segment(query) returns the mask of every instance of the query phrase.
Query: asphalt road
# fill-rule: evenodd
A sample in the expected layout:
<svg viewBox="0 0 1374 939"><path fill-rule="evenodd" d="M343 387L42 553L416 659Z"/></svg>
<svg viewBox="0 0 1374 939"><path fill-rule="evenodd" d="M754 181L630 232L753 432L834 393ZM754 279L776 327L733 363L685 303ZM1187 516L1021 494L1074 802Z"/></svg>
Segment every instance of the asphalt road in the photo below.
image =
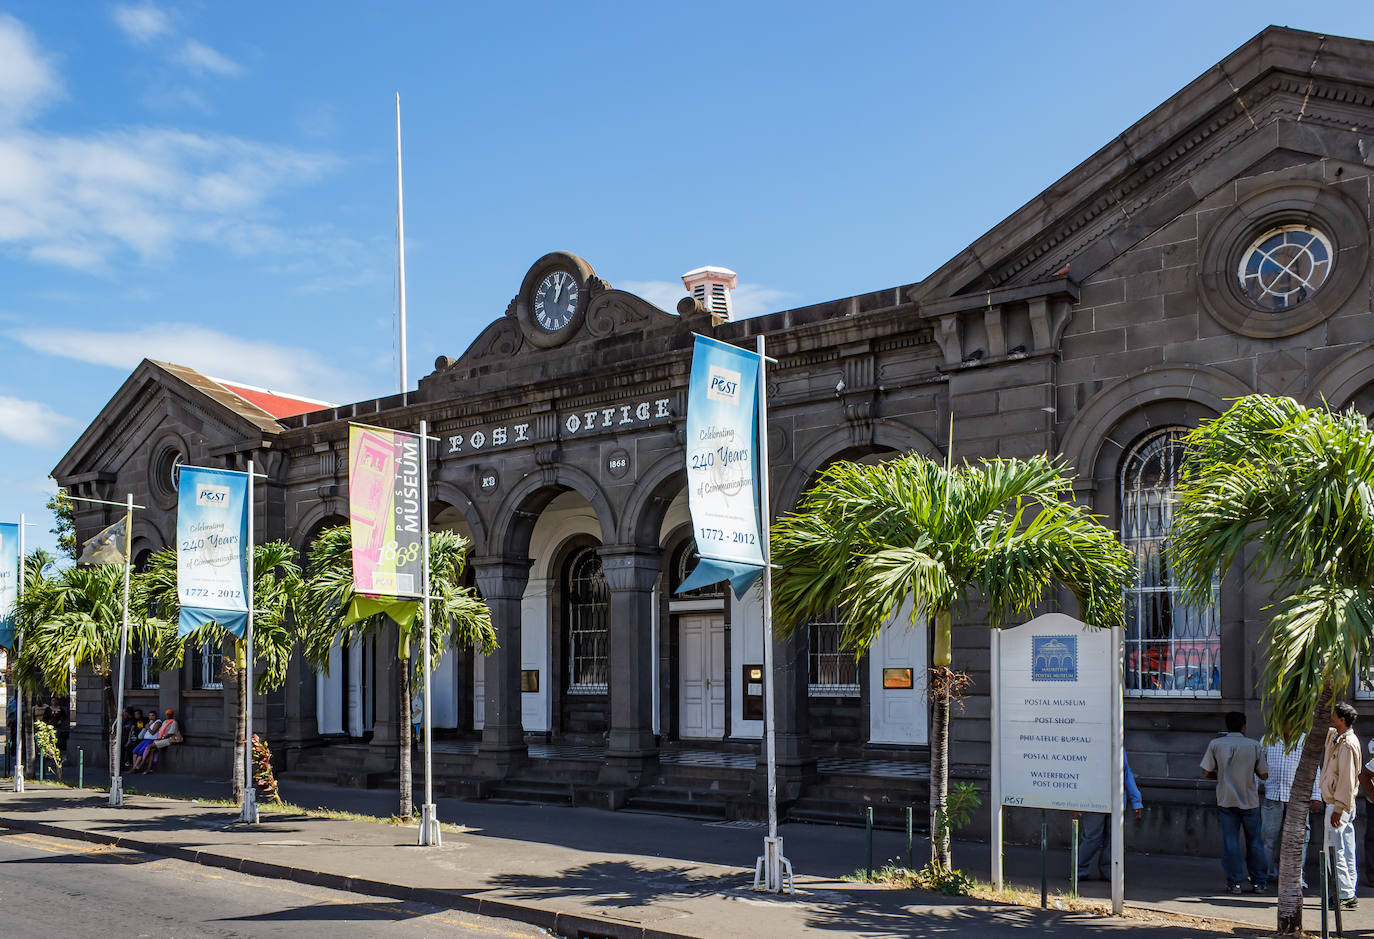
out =
<svg viewBox="0 0 1374 939"><path fill-rule="evenodd" d="M184 939L192 937L407 937L443 936L467 939L548 939L549 933L521 924L414 903L407 903L239 874L131 851L24 833L0 832L0 934L9 939L150 937Z"/></svg>

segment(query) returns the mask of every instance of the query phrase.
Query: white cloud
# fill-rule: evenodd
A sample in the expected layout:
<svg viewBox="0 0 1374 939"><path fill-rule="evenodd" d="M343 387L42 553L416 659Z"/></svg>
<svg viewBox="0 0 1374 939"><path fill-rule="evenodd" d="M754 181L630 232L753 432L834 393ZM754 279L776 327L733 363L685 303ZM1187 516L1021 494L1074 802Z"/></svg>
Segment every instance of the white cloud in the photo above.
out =
<svg viewBox="0 0 1374 939"><path fill-rule="evenodd" d="M19 21L8 15L0 14L0 128L16 124L39 107L61 93L61 84L51 64L40 52L32 37Z"/></svg>
<svg viewBox="0 0 1374 939"><path fill-rule="evenodd" d="M26 328L9 331L10 337L37 352L130 371L145 357L190 367L207 375L341 403L356 400L360 394L354 378L322 360L315 352L254 339L245 339L189 323L168 322L122 331L105 331L59 328Z"/></svg>
<svg viewBox="0 0 1374 939"><path fill-rule="evenodd" d="M44 403L7 396L0 396L0 437L5 437L23 444L46 446L58 442L64 431L77 423L72 419L59 414Z"/></svg>
<svg viewBox="0 0 1374 939"><path fill-rule="evenodd" d="M186 40L175 58L195 74L202 75L209 73L226 77L235 77L243 73L243 69L238 63L214 49L196 40Z"/></svg>
<svg viewBox="0 0 1374 939"><path fill-rule="evenodd" d="M736 319L746 318L784 309L793 295L785 291L757 284L740 283L733 292L733 305ZM676 312L676 303L688 293L679 281L649 280L645 281L622 281L612 285L641 297L668 312Z"/></svg>
<svg viewBox="0 0 1374 939"><path fill-rule="evenodd" d="M146 44L171 32L172 26L170 19L166 12L151 4L140 5L118 5L113 8L112 15L116 24L130 40L140 44Z"/></svg>

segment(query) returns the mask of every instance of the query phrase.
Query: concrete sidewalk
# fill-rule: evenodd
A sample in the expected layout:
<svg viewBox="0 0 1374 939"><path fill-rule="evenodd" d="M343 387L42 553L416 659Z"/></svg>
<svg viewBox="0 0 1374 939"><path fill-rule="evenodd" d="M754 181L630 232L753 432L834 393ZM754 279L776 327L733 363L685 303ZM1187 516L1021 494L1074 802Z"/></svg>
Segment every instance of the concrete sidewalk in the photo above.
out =
<svg viewBox="0 0 1374 939"><path fill-rule="evenodd" d="M1052 934L1182 937L1201 933L1200 925L1160 925L994 905L839 882L838 877L863 866L863 832L807 825L784 825L782 833L799 878L797 896L777 898L752 893L748 866L761 847L760 827L588 809L439 800L442 821L465 826L463 832L447 832L441 849L415 848L414 828L266 813L258 828L238 825L234 809L132 795L123 809L110 809L101 794L31 784L24 794L0 793L0 825L108 843L243 871L401 899L414 899L547 926L565 936L799 936L840 933L868 936L901 936L979 930L993 936L1032 924ZM1132 855L1128 860L1128 901L1179 915L1249 924L1252 934L1273 928L1274 896L1212 896L1222 879L1216 860ZM294 803L386 815L395 809L395 793L297 785L282 794ZM195 777L130 776L130 788L223 799L227 786ZM1014 846L1006 854L1009 881L1039 886L1039 852ZM986 877L987 846L957 845L956 864ZM905 855L904 838L882 831L875 836L875 862ZM1374 927L1373 907L1347 916L1347 935ZM1316 899L1309 899L1308 926L1317 926ZM1105 896L1104 884L1093 883L1083 893ZM1067 887L1063 876L1051 878L1051 887ZM1053 858L1062 873L1068 860Z"/></svg>

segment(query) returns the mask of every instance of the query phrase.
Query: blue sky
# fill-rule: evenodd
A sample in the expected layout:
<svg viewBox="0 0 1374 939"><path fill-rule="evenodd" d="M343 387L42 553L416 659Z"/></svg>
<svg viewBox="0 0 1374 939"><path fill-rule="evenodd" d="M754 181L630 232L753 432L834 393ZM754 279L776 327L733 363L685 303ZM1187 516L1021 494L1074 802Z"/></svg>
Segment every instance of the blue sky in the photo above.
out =
<svg viewBox="0 0 1374 939"><path fill-rule="evenodd" d="M30 539L50 544L43 504L52 467L143 356L174 360L213 375L342 402L394 391L394 93L403 97L411 386L440 354L459 355L485 324L501 315L530 263L551 249L573 250L613 284L669 305L681 294L678 274L703 264L724 264L740 273L739 309L749 315L919 280L1269 23L1374 39L1374 3L949 4L883 3L508 4L200 3L67 4L41 1L0 3L0 352L0 519L26 512L45 524Z"/></svg>

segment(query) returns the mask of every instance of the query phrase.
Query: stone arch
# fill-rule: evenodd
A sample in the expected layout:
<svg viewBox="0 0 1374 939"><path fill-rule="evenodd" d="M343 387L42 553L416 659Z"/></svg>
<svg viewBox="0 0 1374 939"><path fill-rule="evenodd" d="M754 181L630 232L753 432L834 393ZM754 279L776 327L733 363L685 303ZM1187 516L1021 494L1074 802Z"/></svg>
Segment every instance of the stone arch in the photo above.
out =
<svg viewBox="0 0 1374 939"><path fill-rule="evenodd" d="M1122 380L1098 393L1072 419L1061 438L1060 451L1068 461L1082 487L1097 479L1095 472L1104 447L1115 445L1119 450L1131 442L1114 440L1113 433L1126 416L1156 402L1187 402L1199 405L1214 414L1221 414L1232 400L1252 393L1252 389L1232 375L1207 366L1180 366L1154 370Z"/></svg>
<svg viewBox="0 0 1374 939"><path fill-rule="evenodd" d="M888 449L901 453L914 452L926 457L943 459L943 453L937 445L921 432L900 423L888 420L875 422L871 439L858 446L854 444L852 433L848 427L836 428L815 441L800 455L783 481L772 496L771 503L775 515L791 510L796 504L808 482L825 466L847 452L867 452Z"/></svg>
<svg viewBox="0 0 1374 939"><path fill-rule="evenodd" d="M140 553L146 551L155 552L167 546L169 542L157 524L144 514L135 512L131 541L131 558L137 558Z"/></svg>
<svg viewBox="0 0 1374 939"><path fill-rule="evenodd" d="M430 500L430 519L432 520L439 515L442 509L436 510L436 506L452 507L458 509L467 523L472 535L473 543L471 550L474 555L485 553L486 548L487 530L475 503L462 488L451 482L440 480L433 480L430 484L429 492Z"/></svg>
<svg viewBox="0 0 1374 939"><path fill-rule="evenodd" d="M297 552L302 566L304 566L307 552L321 530L328 525L347 523L347 517L334 510L329 502L321 502L305 514L294 528L289 540L292 546Z"/></svg>
<svg viewBox="0 0 1374 939"><path fill-rule="evenodd" d="M1306 405L1318 408L1324 404L1334 410L1340 410L1350 406L1364 389L1374 384L1374 347L1365 346L1357 349L1336 360L1318 375L1306 397Z"/></svg>
<svg viewBox="0 0 1374 939"><path fill-rule="evenodd" d="M684 454L680 447L674 449L659 459L638 479L626 503L619 528L619 543L657 545L662 524L676 491L686 485Z"/></svg>
<svg viewBox="0 0 1374 939"><path fill-rule="evenodd" d="M602 544L614 544L617 530L616 515L602 487L584 470L565 464L560 464L546 471L531 473L513 488L499 508L486 540L487 553L511 557L524 557L534 525L543 509L560 493L571 490L583 496L594 509L601 528Z"/></svg>

